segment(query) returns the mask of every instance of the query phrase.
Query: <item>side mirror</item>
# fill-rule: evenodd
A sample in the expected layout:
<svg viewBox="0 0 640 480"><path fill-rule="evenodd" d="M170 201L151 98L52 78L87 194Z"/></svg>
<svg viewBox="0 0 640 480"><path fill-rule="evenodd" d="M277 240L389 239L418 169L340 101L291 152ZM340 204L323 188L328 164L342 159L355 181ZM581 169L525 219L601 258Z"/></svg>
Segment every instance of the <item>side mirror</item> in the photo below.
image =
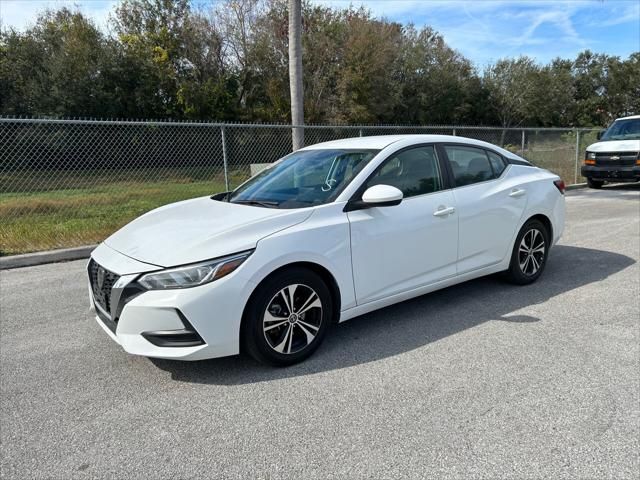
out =
<svg viewBox="0 0 640 480"><path fill-rule="evenodd" d="M403 198L403 193L398 188L387 185L376 185L367 189L362 196L362 201L366 206L373 207L394 206L400 204Z"/></svg>
<svg viewBox="0 0 640 480"><path fill-rule="evenodd" d="M597 140L600 140L606 131L607 130L601 130L597 132Z"/></svg>

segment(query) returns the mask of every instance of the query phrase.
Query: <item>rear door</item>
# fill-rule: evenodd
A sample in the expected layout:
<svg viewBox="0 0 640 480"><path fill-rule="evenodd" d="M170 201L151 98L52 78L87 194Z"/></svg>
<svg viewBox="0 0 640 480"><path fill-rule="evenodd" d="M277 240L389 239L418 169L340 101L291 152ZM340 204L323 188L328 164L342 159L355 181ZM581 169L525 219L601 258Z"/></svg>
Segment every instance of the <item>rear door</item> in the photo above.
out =
<svg viewBox="0 0 640 480"><path fill-rule="evenodd" d="M366 188L381 184L395 186L403 192L404 197L400 205L348 211L351 236L353 273L357 302L361 304L390 296L455 275L456 269L458 224L453 195L446 182L443 172L444 163L440 164L434 145L422 145L408 148L391 155L364 184L356 195L360 197Z"/></svg>
<svg viewBox="0 0 640 480"><path fill-rule="evenodd" d="M458 212L459 230L457 272L461 274L498 263L510 252L511 242L527 203L527 188L511 180L505 181L507 165L506 161L497 153L489 150L464 144L443 144L438 147L442 156L447 159L447 166L454 186L453 193Z"/></svg>

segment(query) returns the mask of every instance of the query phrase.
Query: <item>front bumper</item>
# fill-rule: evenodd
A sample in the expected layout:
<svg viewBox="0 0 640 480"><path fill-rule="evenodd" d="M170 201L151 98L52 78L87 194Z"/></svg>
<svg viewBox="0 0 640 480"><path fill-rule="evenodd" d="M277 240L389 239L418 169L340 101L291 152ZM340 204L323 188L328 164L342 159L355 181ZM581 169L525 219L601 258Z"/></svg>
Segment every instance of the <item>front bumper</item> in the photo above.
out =
<svg viewBox="0 0 640 480"><path fill-rule="evenodd" d="M158 291L137 290L135 281L143 271L134 272L130 270L148 270L160 268L146 264L126 266L127 270L122 270L123 255L103 244L92 254L92 259L104 268L121 276L113 289L110 313L97 302L90 283L89 288L91 304L96 314L96 319L106 333L128 353L150 357L172 359L195 360L239 354L240 324L244 307L254 285L241 274L242 267L231 274L214 282L193 288Z"/></svg>
<svg viewBox="0 0 640 480"><path fill-rule="evenodd" d="M630 181L640 181L640 166L600 166L584 165L581 169L581 175L584 177L591 178L595 180L600 180L621 182Z"/></svg>

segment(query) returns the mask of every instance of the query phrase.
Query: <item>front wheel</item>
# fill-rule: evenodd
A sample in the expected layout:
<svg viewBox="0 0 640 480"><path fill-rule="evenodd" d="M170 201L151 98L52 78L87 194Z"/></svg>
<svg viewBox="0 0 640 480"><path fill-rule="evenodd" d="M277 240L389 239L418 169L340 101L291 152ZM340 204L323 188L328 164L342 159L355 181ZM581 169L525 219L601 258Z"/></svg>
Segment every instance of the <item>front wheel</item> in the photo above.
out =
<svg viewBox="0 0 640 480"><path fill-rule="evenodd" d="M604 182L604 181L595 180L589 177L587 179L587 184L589 188L598 189L599 189L603 186Z"/></svg>
<svg viewBox="0 0 640 480"><path fill-rule="evenodd" d="M550 245L549 233L543 223L538 220L534 219L528 221L521 229L516 239L512 253L509 269L505 272L508 280L514 284L523 285L531 283L538 279L545 267Z"/></svg>
<svg viewBox="0 0 640 480"><path fill-rule="evenodd" d="M243 321L242 337L245 350L258 361L277 366L285 366L300 362L308 357L319 347L332 321L332 299L328 288L320 276L309 270L301 268L293 268L277 273L261 283L249 302Z"/></svg>

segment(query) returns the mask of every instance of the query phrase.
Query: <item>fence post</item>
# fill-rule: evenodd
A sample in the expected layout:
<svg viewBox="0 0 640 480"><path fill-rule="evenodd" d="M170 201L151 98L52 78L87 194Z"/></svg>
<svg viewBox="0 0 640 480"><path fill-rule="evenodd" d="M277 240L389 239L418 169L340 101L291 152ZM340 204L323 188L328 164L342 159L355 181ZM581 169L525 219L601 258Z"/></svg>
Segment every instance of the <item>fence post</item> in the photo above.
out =
<svg viewBox="0 0 640 480"><path fill-rule="evenodd" d="M226 191L229 191L228 166L227 154L226 141L225 128L222 124L221 129L221 139L222 143L223 161L224 172L225 186Z"/></svg>
<svg viewBox="0 0 640 480"><path fill-rule="evenodd" d="M521 138L521 155L524 156L525 148L525 131L523 128Z"/></svg>
<svg viewBox="0 0 640 480"><path fill-rule="evenodd" d="M456 130L454 127L452 131L452 136L456 136Z"/></svg>
<svg viewBox="0 0 640 480"><path fill-rule="evenodd" d="M576 130L576 147L575 158L574 179L574 184L578 184L578 168L579 164L580 144L580 130Z"/></svg>
<svg viewBox="0 0 640 480"><path fill-rule="evenodd" d="M362 137L363 135L363 130L361 129L359 129L359 136Z"/></svg>

